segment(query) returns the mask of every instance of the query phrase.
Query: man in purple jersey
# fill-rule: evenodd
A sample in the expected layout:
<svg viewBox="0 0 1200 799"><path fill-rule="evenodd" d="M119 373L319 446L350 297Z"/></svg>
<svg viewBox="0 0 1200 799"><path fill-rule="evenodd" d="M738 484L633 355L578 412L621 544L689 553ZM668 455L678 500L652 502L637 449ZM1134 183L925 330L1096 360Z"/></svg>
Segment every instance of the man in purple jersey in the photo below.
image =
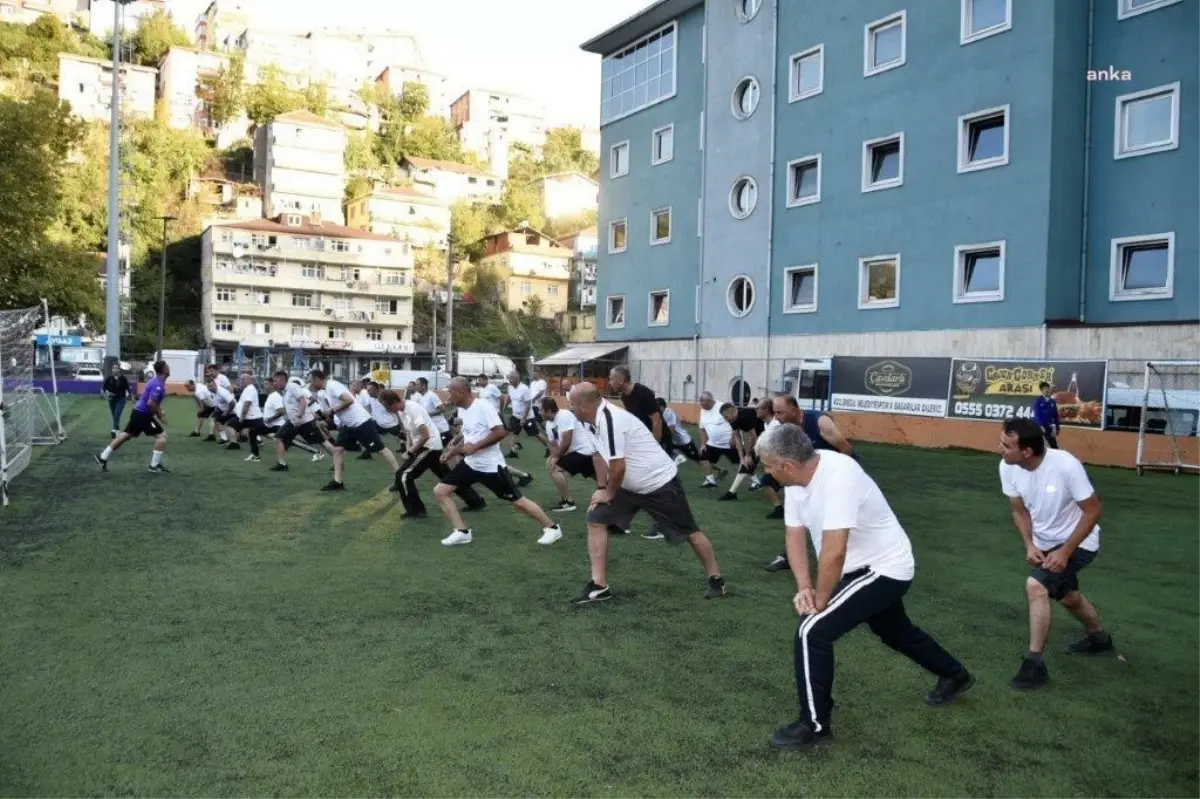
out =
<svg viewBox="0 0 1200 799"><path fill-rule="evenodd" d="M131 415L124 431L117 436L103 452L94 456L96 463L106 472L110 457L129 440L143 434L153 435L155 440L148 472L165 475L169 471L161 464L166 445L166 421L162 406L166 393L166 380L170 373L168 363L160 360L153 364L155 376L146 386Z"/></svg>

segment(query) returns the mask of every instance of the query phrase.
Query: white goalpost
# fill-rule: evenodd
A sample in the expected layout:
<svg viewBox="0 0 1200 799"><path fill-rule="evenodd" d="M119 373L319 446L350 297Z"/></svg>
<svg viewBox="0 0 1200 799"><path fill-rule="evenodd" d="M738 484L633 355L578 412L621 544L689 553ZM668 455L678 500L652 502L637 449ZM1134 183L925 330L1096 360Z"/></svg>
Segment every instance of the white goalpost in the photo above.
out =
<svg viewBox="0 0 1200 799"><path fill-rule="evenodd" d="M35 355L34 332L49 316L45 300L40 307L0 311L0 507L9 505L9 486L31 463L33 446L59 444L65 437L58 400L57 382L52 355L49 364L50 392L34 383Z"/></svg>
<svg viewBox="0 0 1200 799"><path fill-rule="evenodd" d="M1165 470L1177 473L1200 473L1200 449L1196 441L1200 424L1200 361L1149 361L1145 365L1137 448L1136 465L1140 475L1145 470Z"/></svg>

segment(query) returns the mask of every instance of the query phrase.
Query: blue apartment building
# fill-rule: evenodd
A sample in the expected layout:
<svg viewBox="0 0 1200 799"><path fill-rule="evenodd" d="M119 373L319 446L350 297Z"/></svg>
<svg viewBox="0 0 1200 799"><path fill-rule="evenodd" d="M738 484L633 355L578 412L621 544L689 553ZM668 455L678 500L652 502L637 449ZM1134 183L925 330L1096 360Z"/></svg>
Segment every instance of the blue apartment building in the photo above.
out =
<svg viewBox="0 0 1200 799"><path fill-rule="evenodd" d="M597 340L628 344L631 361L698 364L711 386L738 379L766 386L768 375L739 375L701 361L750 358L771 362L836 355L917 356L1195 358L1200 341L1200 0L662 0L582 45L602 58ZM645 382L679 384L679 368Z"/></svg>

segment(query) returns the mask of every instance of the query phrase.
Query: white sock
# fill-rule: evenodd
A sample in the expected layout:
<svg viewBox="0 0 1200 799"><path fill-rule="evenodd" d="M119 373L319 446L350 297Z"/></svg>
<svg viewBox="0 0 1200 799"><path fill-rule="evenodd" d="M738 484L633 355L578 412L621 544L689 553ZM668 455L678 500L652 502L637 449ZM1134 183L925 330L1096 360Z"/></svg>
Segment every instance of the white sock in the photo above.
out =
<svg viewBox="0 0 1200 799"><path fill-rule="evenodd" d="M219 440L223 443L227 443L228 441L227 436L225 432L222 432L219 438Z"/></svg>
<svg viewBox="0 0 1200 799"><path fill-rule="evenodd" d="M156 467L160 465L162 460L163 454L162 452L156 450L152 452L151 465L152 467Z"/></svg>
<svg viewBox="0 0 1200 799"><path fill-rule="evenodd" d="M736 494L743 483L744 483L748 476L743 473L738 473L735 477L734 481L729 489L729 493Z"/></svg>
<svg viewBox="0 0 1200 799"><path fill-rule="evenodd" d="M717 480L716 475L710 474L705 477L705 483L717 484Z"/></svg>
<svg viewBox="0 0 1200 799"><path fill-rule="evenodd" d="M101 460L108 460L111 456L113 454L113 450L111 446L107 446L104 450L101 455Z"/></svg>

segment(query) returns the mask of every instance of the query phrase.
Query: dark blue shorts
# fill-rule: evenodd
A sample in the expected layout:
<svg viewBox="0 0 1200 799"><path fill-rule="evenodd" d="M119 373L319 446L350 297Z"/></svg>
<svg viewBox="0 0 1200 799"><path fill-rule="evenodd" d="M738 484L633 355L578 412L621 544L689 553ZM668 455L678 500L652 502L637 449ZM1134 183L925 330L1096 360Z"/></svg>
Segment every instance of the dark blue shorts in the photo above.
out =
<svg viewBox="0 0 1200 799"><path fill-rule="evenodd" d="M1070 558L1066 567L1062 572L1054 573L1039 567L1032 570L1031 576L1045 587L1053 600L1060 601L1071 592L1079 590L1078 573L1093 560L1098 552L1077 548ZM1060 548L1061 546L1047 550L1047 554Z"/></svg>

